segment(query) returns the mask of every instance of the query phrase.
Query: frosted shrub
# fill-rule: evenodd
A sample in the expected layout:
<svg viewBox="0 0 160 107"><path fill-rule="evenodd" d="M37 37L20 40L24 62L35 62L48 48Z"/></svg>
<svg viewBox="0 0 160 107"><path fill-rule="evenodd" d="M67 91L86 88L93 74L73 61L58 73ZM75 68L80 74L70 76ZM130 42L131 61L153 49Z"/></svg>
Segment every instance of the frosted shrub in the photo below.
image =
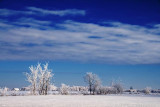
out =
<svg viewBox="0 0 160 107"><path fill-rule="evenodd" d="M16 91L11 91L10 95L13 96L19 96L18 92Z"/></svg>
<svg viewBox="0 0 160 107"><path fill-rule="evenodd" d="M108 94L118 94L117 91L118 90L114 87L109 87L108 90Z"/></svg>
<svg viewBox="0 0 160 107"><path fill-rule="evenodd" d="M100 87L99 88L97 94L99 94L103 95L108 94L109 89L107 88L109 87L102 86Z"/></svg>
<svg viewBox="0 0 160 107"><path fill-rule="evenodd" d="M144 90L145 95L146 94L150 94L151 92L151 87L146 87Z"/></svg>
<svg viewBox="0 0 160 107"><path fill-rule="evenodd" d="M0 90L0 96L6 96L7 94L8 88L6 87L2 88Z"/></svg>
<svg viewBox="0 0 160 107"><path fill-rule="evenodd" d="M70 87L64 84L61 84L60 90L59 90L62 95L68 95L69 93Z"/></svg>
<svg viewBox="0 0 160 107"><path fill-rule="evenodd" d="M117 88L113 87L101 86L98 91L97 93L101 95L110 94L118 94Z"/></svg>

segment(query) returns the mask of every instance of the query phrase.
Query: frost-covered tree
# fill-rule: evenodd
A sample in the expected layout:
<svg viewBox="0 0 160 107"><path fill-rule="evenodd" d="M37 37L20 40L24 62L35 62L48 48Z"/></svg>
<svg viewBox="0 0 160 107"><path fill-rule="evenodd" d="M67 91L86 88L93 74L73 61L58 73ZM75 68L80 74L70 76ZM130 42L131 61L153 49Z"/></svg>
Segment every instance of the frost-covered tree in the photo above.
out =
<svg viewBox="0 0 160 107"><path fill-rule="evenodd" d="M91 72L87 72L85 76L84 77L85 82L88 84L90 95L92 91L93 94L95 94L96 91L101 84L101 82L99 78L96 74L94 74Z"/></svg>
<svg viewBox="0 0 160 107"><path fill-rule="evenodd" d="M50 84L50 81L53 75L52 72L52 70L48 69L48 64L47 62L44 66L44 69L42 69L41 65L39 68L38 81L39 79L39 88L38 86L39 90L39 94L42 95L47 95L47 93L50 87L49 88Z"/></svg>
<svg viewBox="0 0 160 107"><path fill-rule="evenodd" d="M112 83L113 91L114 92L116 93L114 94L119 94L123 93L123 87L121 83L119 82L114 82Z"/></svg>
<svg viewBox="0 0 160 107"><path fill-rule="evenodd" d="M38 87L37 85L38 81L38 77L39 69L41 66L38 62L38 65L36 66L31 65L29 68L30 69L30 73L26 73L27 80L30 84L31 82L31 87L30 88L31 94L35 95L36 93L36 91Z"/></svg>
<svg viewBox="0 0 160 107"><path fill-rule="evenodd" d="M6 87L2 88L0 88L0 96L4 96L7 95L8 88Z"/></svg>
<svg viewBox="0 0 160 107"><path fill-rule="evenodd" d="M98 77L97 75L95 78L95 82L94 82L92 90L94 95L95 93L96 95L95 91L96 93L101 85L101 81Z"/></svg>
<svg viewBox="0 0 160 107"><path fill-rule="evenodd" d="M31 87L30 88L31 94L35 95L36 93L37 95L36 91L39 91L39 94L42 95L46 95L48 91L49 87L51 81L50 81L53 75L52 72L52 70L48 69L48 63L44 64L42 68L40 63L39 62L37 66L33 66L33 65L29 67L30 71L30 73L26 73L27 81L31 83Z"/></svg>

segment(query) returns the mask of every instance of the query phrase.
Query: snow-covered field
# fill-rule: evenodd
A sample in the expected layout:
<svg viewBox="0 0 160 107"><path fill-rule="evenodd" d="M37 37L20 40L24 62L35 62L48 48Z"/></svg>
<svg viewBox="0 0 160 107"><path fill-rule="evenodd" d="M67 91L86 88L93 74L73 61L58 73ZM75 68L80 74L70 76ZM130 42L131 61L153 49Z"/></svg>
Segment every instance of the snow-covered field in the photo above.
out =
<svg viewBox="0 0 160 107"><path fill-rule="evenodd" d="M85 95L87 96L81 95L48 95L46 96L6 96L0 97L0 107L160 107L160 97L151 97L129 96L122 96L100 95L102 96L94 95Z"/></svg>

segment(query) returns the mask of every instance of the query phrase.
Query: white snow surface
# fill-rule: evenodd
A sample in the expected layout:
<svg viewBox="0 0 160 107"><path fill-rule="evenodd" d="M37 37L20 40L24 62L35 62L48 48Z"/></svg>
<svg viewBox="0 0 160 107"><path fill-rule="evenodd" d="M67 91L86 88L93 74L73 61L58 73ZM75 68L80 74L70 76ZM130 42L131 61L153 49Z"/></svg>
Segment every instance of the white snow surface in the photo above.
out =
<svg viewBox="0 0 160 107"><path fill-rule="evenodd" d="M0 97L0 107L160 107L160 97L156 97L138 96L120 96L102 95L48 95L44 96L4 96Z"/></svg>

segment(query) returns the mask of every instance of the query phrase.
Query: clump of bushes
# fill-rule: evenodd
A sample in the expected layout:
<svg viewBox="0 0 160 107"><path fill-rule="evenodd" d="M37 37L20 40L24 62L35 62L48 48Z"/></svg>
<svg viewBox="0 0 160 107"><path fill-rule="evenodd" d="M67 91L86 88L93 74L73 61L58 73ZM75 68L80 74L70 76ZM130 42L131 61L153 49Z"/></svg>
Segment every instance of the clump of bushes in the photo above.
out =
<svg viewBox="0 0 160 107"><path fill-rule="evenodd" d="M101 95L110 94L119 94L123 93L123 88L121 84L114 84L113 86L109 87L103 86L99 87L98 92L97 90L97 94Z"/></svg>

